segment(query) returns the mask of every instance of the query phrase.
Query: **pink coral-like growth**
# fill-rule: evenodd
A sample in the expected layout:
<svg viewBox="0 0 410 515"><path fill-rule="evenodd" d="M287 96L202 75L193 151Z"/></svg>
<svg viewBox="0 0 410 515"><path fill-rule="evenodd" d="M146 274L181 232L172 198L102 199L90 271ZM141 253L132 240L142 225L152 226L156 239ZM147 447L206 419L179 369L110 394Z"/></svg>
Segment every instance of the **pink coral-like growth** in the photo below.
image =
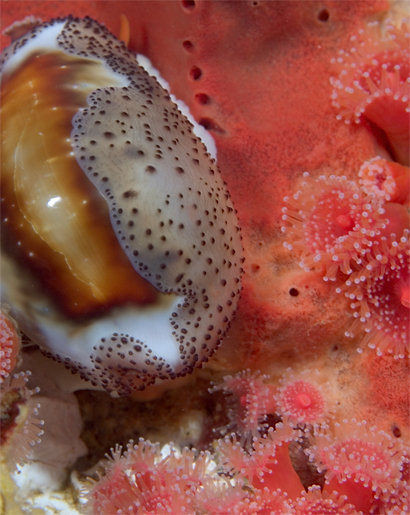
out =
<svg viewBox="0 0 410 515"><path fill-rule="evenodd" d="M409 165L410 79L409 75L410 59L410 50L409 45L410 37L408 24L404 23L398 28L391 25L384 31L377 21L369 24L356 35L351 37L351 47L347 50L340 50L338 57L332 60L335 70L335 76L331 78L331 83L334 89L332 96L333 104L339 111L338 117L349 123L353 121L360 123L363 116L378 126L386 133L396 160L403 164Z"/></svg>
<svg viewBox="0 0 410 515"><path fill-rule="evenodd" d="M321 380L319 372L307 370L303 372L296 377L289 368L286 373L280 380L281 386L277 391L275 398L277 405L277 414L288 419L292 424L299 424L318 425L326 423L333 416L335 404L332 398L330 384Z"/></svg>
<svg viewBox="0 0 410 515"><path fill-rule="evenodd" d="M386 221L382 216L384 212L382 205L373 198L364 196L356 183L348 180L343 176L321 176L315 181L306 172L301 188L291 197L285 197L286 207L284 206L282 219L291 225L282 227L282 231L290 234L290 240L284 244L288 249L302 250L302 257L301 266L308 271L312 268L326 268L324 279L335 280L338 269L347 275L352 272L352 261L359 264L367 250L368 242L378 234L386 227Z"/></svg>

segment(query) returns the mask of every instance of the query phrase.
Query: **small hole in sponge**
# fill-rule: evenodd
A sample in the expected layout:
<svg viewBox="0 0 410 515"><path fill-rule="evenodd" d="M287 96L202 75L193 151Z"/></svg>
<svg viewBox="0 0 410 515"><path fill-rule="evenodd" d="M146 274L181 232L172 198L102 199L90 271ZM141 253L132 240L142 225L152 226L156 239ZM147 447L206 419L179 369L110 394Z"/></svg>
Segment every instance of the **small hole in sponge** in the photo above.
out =
<svg viewBox="0 0 410 515"><path fill-rule="evenodd" d="M182 43L182 45L185 51L189 53L190 53L194 50L194 46L192 42L189 40L184 40Z"/></svg>
<svg viewBox="0 0 410 515"><path fill-rule="evenodd" d="M317 18L318 20L322 22L327 22L329 19L330 15L328 10L327 9L323 9L318 13Z"/></svg>
<svg viewBox="0 0 410 515"><path fill-rule="evenodd" d="M289 291L289 294L294 297L298 296L299 295L299 291L295 288L291 288Z"/></svg>
<svg viewBox="0 0 410 515"><path fill-rule="evenodd" d="M210 97L207 95L203 93L198 93L195 95L195 99L198 103L203 105L211 103L210 102Z"/></svg>
<svg viewBox="0 0 410 515"><path fill-rule="evenodd" d="M182 6L185 10L189 11L193 11L195 9L196 5L196 4L195 0L182 0Z"/></svg>
<svg viewBox="0 0 410 515"><path fill-rule="evenodd" d="M195 66L194 66L190 69L189 74L190 78L196 81L200 79L202 75L202 71L199 67Z"/></svg>
<svg viewBox="0 0 410 515"><path fill-rule="evenodd" d="M402 435L402 433L399 427L394 423L392 425L392 431L393 435L397 438L400 438Z"/></svg>

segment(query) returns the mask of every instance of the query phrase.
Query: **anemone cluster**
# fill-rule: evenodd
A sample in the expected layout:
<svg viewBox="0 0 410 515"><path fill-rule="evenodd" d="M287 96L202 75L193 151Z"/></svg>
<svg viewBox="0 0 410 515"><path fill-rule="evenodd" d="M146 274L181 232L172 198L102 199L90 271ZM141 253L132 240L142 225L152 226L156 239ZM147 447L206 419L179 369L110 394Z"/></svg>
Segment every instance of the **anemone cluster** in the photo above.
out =
<svg viewBox="0 0 410 515"><path fill-rule="evenodd" d="M287 373L274 396L275 402L268 407L266 403L266 393L275 389L268 376L246 371L224 378L223 382L213 387L210 392L224 391L228 398L230 423L219 431L229 433L215 441L213 453L184 449L180 451L171 446L163 449L143 439L136 444L130 442L124 452L117 446L102 464L104 472L97 472L98 479L82 485L81 497L86 513L98 514L120 512L141 514L150 513L233 514L260 515L268 513L301 515L306 513L353 515L368 513L402 513L409 499L407 471L409 449L398 440L386 433L357 420L335 422L331 391L326 385L318 386L319 372L306 370L302 380ZM320 476L303 483L295 470L304 455L318 470ZM270 424L264 422L269 414L275 414L282 417L283 421Z"/></svg>
<svg viewBox="0 0 410 515"><path fill-rule="evenodd" d="M358 34L351 37L349 49L339 51L339 55L333 59L334 68L338 73L331 77L331 83L334 89L332 95L333 104L339 111L338 118L348 123L361 123L363 117L384 130L396 161L409 166L409 140L410 90L409 67L410 58L409 43L409 24L404 19L399 27L388 22L383 25L376 21L365 25Z"/></svg>
<svg viewBox="0 0 410 515"><path fill-rule="evenodd" d="M301 266L307 271L320 269L325 280L345 282L335 290L349 298L354 321L346 332L346 336L355 336L363 327L366 334L360 346L361 350L366 346L377 349L379 354L386 351L398 358L408 357L410 340L409 293L410 260L409 174L408 164L410 124L409 27L404 21L399 28L387 23L383 29L379 22L369 24L350 39L351 47L348 51L340 50L339 57L332 60L336 74L331 77L333 106L338 110L337 119L366 125L369 121L386 135L387 140L383 152L392 154L389 159L376 156L364 162L357 172L357 179L348 181L344 175L321 176L314 180L306 173L298 191L285 199L282 218L287 224L281 229L291 237L283 244L290 250L295 249L302 253Z"/></svg>
<svg viewBox="0 0 410 515"><path fill-rule="evenodd" d="M346 331L346 336L355 336L363 327L367 333L361 345L377 348L379 353L386 351L397 357L405 357L409 351L409 323L408 282L410 270L409 217L407 208L401 203L386 202L385 195L364 192L355 181L348 181L344 176L320 177L313 181L306 173L301 188L291 197L286 197L282 219L290 225L281 227L292 238L283 244L289 250L299 250L302 254L300 265L308 272L315 269L321 271L325 280L338 281L337 292L342 293L351 300L350 307L355 320ZM391 175L389 180L397 187ZM375 180L372 187L376 188Z"/></svg>

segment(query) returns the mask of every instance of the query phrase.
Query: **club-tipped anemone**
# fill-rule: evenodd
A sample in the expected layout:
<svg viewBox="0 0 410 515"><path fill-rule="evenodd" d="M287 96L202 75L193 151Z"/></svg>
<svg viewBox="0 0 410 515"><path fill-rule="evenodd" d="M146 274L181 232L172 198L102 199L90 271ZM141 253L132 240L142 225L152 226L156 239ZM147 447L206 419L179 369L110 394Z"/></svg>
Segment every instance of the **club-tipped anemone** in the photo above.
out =
<svg viewBox="0 0 410 515"><path fill-rule="evenodd" d="M98 480L90 479L91 485L84 497L86 501L85 508L87 513L95 515L104 515L110 513L133 513L137 515L177 513L195 514L200 503L201 493L203 497L203 485L212 477L212 473L209 469L210 459L209 453L203 452L196 456L194 451L185 448L179 452L171 446L166 446L160 451L159 446L141 438L137 445L131 442L127 445L127 449L123 454L121 446L117 446L112 451L112 455L103 463L104 473L98 475Z"/></svg>
<svg viewBox="0 0 410 515"><path fill-rule="evenodd" d="M335 280L337 271L340 270L346 274L352 273L352 263L360 263L368 250L369 241L379 234L386 226L383 206L372 196L365 196L355 181L348 181L345 176L321 176L316 180L310 177L308 173L304 173L300 189L291 197L286 197L282 218L286 223L281 230L289 235L284 245L290 250L297 250L303 254L300 264L307 272L311 269L321 269L325 271L324 280Z"/></svg>
<svg viewBox="0 0 410 515"><path fill-rule="evenodd" d="M234 431L239 435L244 442L249 442L255 437L259 437L261 432L266 426L265 421L267 414L273 412L272 397L275 387L265 382L270 377L257 371L252 372L249 369L239 372L234 376L228 375L223 378L223 382L215 385L210 390L211 393L222 391L227 395L227 414L230 422L225 426L219 429L225 432Z"/></svg>
<svg viewBox="0 0 410 515"><path fill-rule="evenodd" d="M355 507L347 501L347 497L343 495L340 495L335 491L330 494L326 492L322 492L320 487L317 484L308 488L308 491L302 493L301 497L292 502L288 503L289 515L362 515L362 512L357 511Z"/></svg>
<svg viewBox="0 0 410 515"><path fill-rule="evenodd" d="M245 450L237 439L234 433L219 441L216 450L220 467L223 472L235 478L236 481L246 481L255 488L262 489L266 486L270 491L285 490L292 499L298 497L303 488L299 478L292 465L289 454L289 444L300 440L301 432L292 428L289 424L277 423L274 428L270 427L262 437L254 438L252 442L252 448Z"/></svg>
<svg viewBox="0 0 410 515"><path fill-rule="evenodd" d="M360 168L358 175L360 184L367 195L374 195L383 202L394 202L409 206L410 196L409 186L410 176L410 169L406 166L401 165L398 163L377 156L365 162Z"/></svg>
<svg viewBox="0 0 410 515"><path fill-rule="evenodd" d="M94 20L69 17L42 24L4 50L1 56L2 84L2 246L4 250L2 296L22 330L49 355L90 381L94 386L122 395L160 380L184 376L209 358L217 347L234 315L240 292L242 249L235 211L217 167L191 125L156 80L146 73L125 46Z"/></svg>
<svg viewBox="0 0 410 515"><path fill-rule="evenodd" d="M32 372L29 371L17 373L10 377L3 383L0 398L1 417L0 434L0 440L4 455L7 460L13 467L18 467L30 461L32 453L32 447L39 443L44 432L42 428L44 421L38 416L41 415L41 405L37 402L29 402L32 397L39 392L39 388L30 390L26 385Z"/></svg>
<svg viewBox="0 0 410 515"><path fill-rule="evenodd" d="M266 487L254 490L253 495L250 495L244 504L242 511L245 515L252 515L275 514L279 515L288 513L288 504L286 503L287 495L280 489L275 490Z"/></svg>
<svg viewBox="0 0 410 515"><path fill-rule="evenodd" d="M394 235L388 240L384 238L373 245L372 252L366 257L366 266L348 278L345 288L337 288L339 292L344 290L346 296L352 300L351 307L355 320L346 333L347 336L354 336L364 328L366 333L361 343L361 350L367 346L376 349L379 355L385 352L393 354L397 358L408 357L410 336L410 297L409 293L410 271L410 255L409 232L407 228L400 239Z"/></svg>
<svg viewBox="0 0 410 515"><path fill-rule="evenodd" d="M409 47L410 37L409 24L403 22L399 28L389 24L384 30L378 22L371 22L350 39L350 48L339 51L338 56L332 60L335 75L330 79L333 87L332 100L339 113L337 117L348 123L360 123L364 117L385 132L394 158L402 164L409 165L410 92L410 51Z"/></svg>
<svg viewBox="0 0 410 515"><path fill-rule="evenodd" d="M290 367L279 381L281 385L278 389L274 397L277 406L276 413L290 422L295 425L302 425L317 426L325 424L334 417L335 405L330 384L323 380L318 370L306 370L296 376Z"/></svg>
<svg viewBox="0 0 410 515"><path fill-rule="evenodd" d="M402 471L406 458L406 449L401 442L384 432L372 427L368 427L366 421L359 422L353 418L350 422L346 420L335 424L335 432L331 435L321 430L315 432L315 444L307 450L310 459L316 463L318 469L325 472L326 484L325 491L330 492L335 491L350 493L349 497L357 509L361 509L368 514L377 500L387 501L397 493L402 488Z"/></svg>

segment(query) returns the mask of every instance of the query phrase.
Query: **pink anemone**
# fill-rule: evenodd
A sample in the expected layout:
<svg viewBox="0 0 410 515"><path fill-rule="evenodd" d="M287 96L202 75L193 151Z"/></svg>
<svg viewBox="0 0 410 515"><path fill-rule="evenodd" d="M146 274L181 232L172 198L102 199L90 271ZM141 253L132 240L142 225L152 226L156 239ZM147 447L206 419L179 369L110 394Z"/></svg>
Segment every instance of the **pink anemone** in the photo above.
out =
<svg viewBox="0 0 410 515"><path fill-rule="evenodd" d="M346 282L347 290L344 294L352 300L351 307L355 321L346 333L347 336L353 336L364 327L367 334L361 344L362 349L367 345L372 348L377 348L379 355L385 351L392 353L395 357L402 358L408 355L410 336L410 295L409 291L410 271L410 253L409 232L407 228L401 238L391 237L390 242L384 237L381 242L375 242L367 260L366 266L348 278ZM338 288L339 293L343 288Z"/></svg>
<svg viewBox="0 0 410 515"><path fill-rule="evenodd" d="M284 245L290 250L302 250L302 258L300 265L308 271L312 268L325 268L325 280L335 280L338 269L346 274L350 274L352 262L360 263L367 250L369 242L386 227L387 221L383 218L384 210L381 204L372 196L365 196L354 181L348 181L346 177L333 175L329 177L321 176L315 181L306 172L301 188L291 197L285 197L286 207L284 206L282 219L290 225L282 227L282 231L290 235L289 239Z"/></svg>
<svg viewBox="0 0 410 515"><path fill-rule="evenodd" d="M266 427L265 419L267 414L273 412L273 393L276 388L264 382L270 377L257 371L252 374L248 368L247 370L239 372L234 376L228 375L223 378L223 382L214 386L210 389L211 393L222 390L227 396L227 403L228 405L227 414L230 421L228 425L222 429L227 431L232 430L236 431L244 441L248 441L255 437L260 436L260 431Z"/></svg>
<svg viewBox="0 0 410 515"><path fill-rule="evenodd" d="M410 91L409 69L410 65L410 51L409 46L410 36L408 24L404 23L398 28L391 25L384 30L378 21L369 24L350 40L351 44L349 49L339 51L339 56L333 59L335 74L331 79L333 90L332 96L333 104L339 111L338 119L344 119L346 123L360 123L364 117L385 132L395 160L405 165L409 165Z"/></svg>
<svg viewBox="0 0 410 515"><path fill-rule="evenodd" d="M277 414L287 418L292 424L312 425L317 426L325 423L334 416L335 403L332 399L330 384L322 381L318 370L306 370L296 377L289 368L280 381L281 386L277 391L275 398L277 405Z"/></svg>
<svg viewBox="0 0 410 515"><path fill-rule="evenodd" d="M364 162L359 171L359 181L366 194L373 194L383 201L389 202L389 201L401 204L408 205L410 200L410 192L409 188L410 174L410 168L377 156L365 162Z"/></svg>
<svg viewBox="0 0 410 515"><path fill-rule="evenodd" d="M321 430L315 432L316 444L306 450L311 460L315 462L319 470L325 471L326 481L324 491L331 492L335 490L341 494L346 494L349 500L356 508L366 513L370 513L373 506L379 502L387 502L402 490L402 471L406 458L406 450L401 442L382 431L367 426L365 421L359 422L354 419L350 421L345 420L340 424L336 422L334 434L330 435Z"/></svg>

